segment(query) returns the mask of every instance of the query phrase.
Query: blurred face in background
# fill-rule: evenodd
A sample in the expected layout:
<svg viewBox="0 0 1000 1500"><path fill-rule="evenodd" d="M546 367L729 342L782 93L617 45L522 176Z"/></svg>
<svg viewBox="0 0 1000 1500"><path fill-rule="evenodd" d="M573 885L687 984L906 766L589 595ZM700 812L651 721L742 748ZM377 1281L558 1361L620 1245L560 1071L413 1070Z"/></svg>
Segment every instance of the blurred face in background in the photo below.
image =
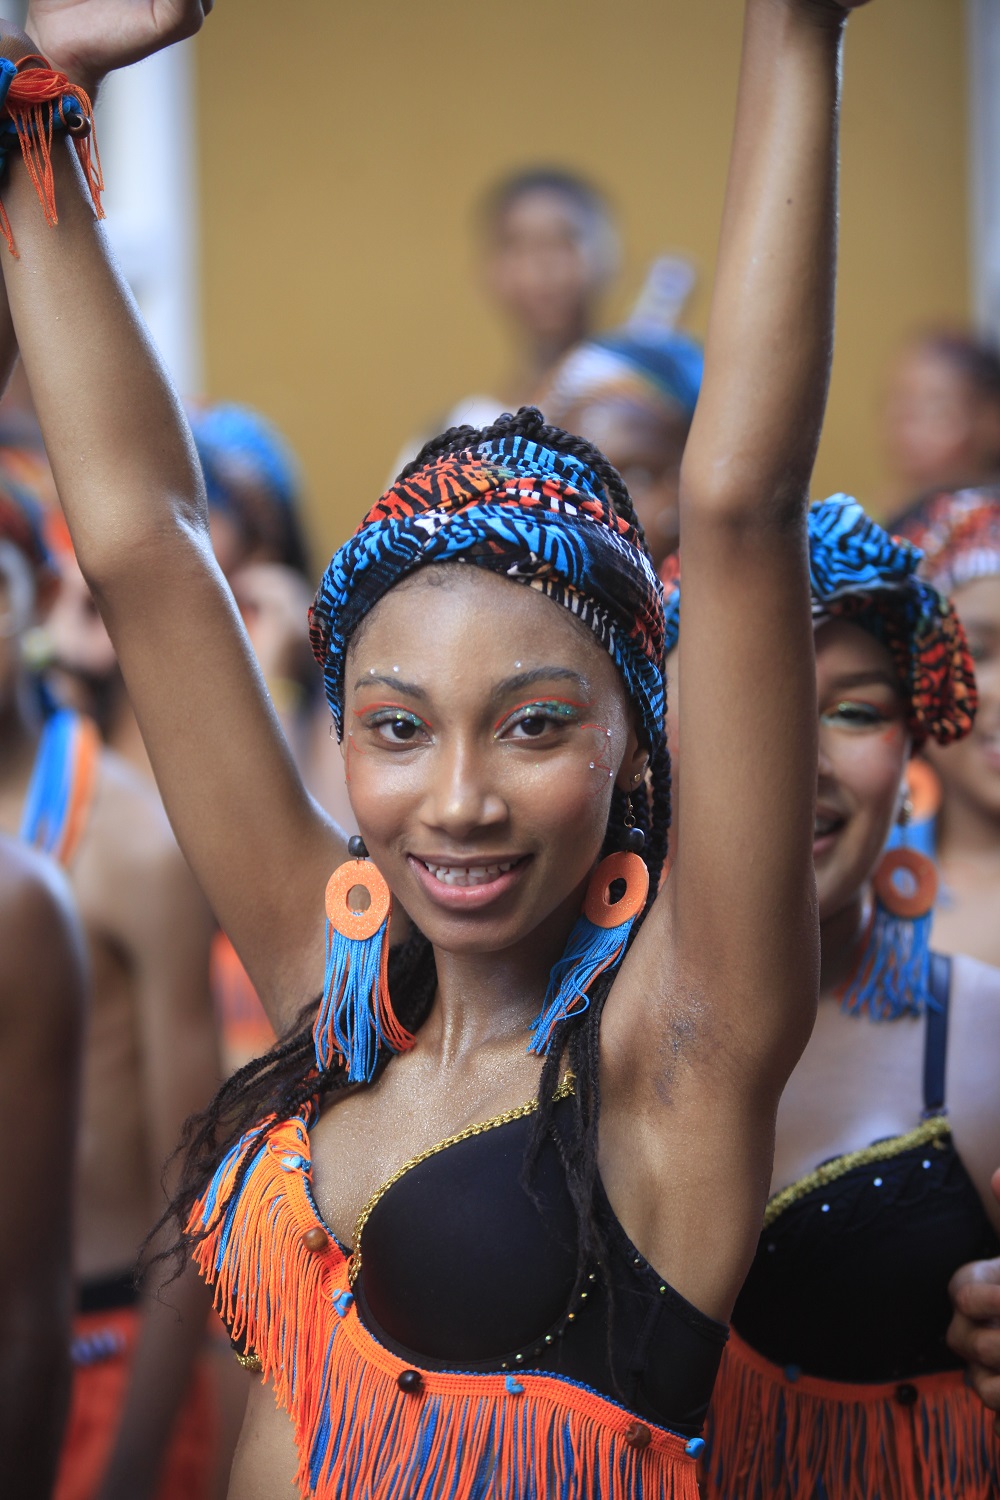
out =
<svg viewBox="0 0 1000 1500"><path fill-rule="evenodd" d="M560 425L594 443L621 474L633 501L657 569L679 543L678 498L680 467L690 422L679 406L665 400L646 402L623 395L596 395L578 403L566 413Z"/></svg>
<svg viewBox="0 0 1000 1500"><path fill-rule="evenodd" d="M96 713L99 692L117 671L117 660L109 635L86 582L72 553L62 551L59 556L60 586L46 620L46 630L52 655L45 677L60 702L81 712Z"/></svg>
<svg viewBox="0 0 1000 1500"><path fill-rule="evenodd" d="M979 706L974 727L970 734L956 744L944 748L929 742L924 752L941 778L947 805L958 801L965 804L965 810L994 824L1000 816L1000 575L976 579L954 590L952 599L966 632L975 667Z"/></svg>
<svg viewBox="0 0 1000 1500"><path fill-rule="evenodd" d="M488 232L485 272L487 288L494 300L527 340L564 349L580 338L590 327L594 307L609 280L608 254L599 229L582 207L552 188L528 189L508 201L499 211Z"/></svg>
<svg viewBox="0 0 1000 1500"><path fill-rule="evenodd" d="M929 342L913 344L899 356L891 375L885 413L885 442L890 462L907 499L928 491L980 484L1000 472L1000 396L991 396L979 390L958 362Z"/></svg>

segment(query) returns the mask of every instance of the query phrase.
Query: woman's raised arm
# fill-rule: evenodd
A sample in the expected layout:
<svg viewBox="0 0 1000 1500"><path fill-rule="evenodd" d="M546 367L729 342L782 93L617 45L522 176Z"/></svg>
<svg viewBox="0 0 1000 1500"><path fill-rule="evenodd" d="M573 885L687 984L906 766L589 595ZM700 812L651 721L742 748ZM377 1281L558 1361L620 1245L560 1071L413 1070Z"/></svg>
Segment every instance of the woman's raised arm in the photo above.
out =
<svg viewBox="0 0 1000 1500"><path fill-rule="evenodd" d="M704 383L683 462L680 497L683 620L679 665L680 735L673 870L611 993L601 1036L608 1057L606 1101L631 1100L633 1115L645 1120L651 1174L662 1173L664 1120L673 1140L683 1110L698 1143L699 1165L691 1193L700 1194L707 1175L726 1190L734 1232L755 1241L769 1173L776 1099L809 1034L815 1006L818 938L812 858L816 772L816 698L805 527L808 487L824 411L832 342L836 228L837 138L842 32L848 9L829 0L748 0L735 133L707 340ZM686 1275L694 1240L670 1253L667 1263L707 1306L724 1307L736 1288ZM702 1198L718 1227L719 1200L712 1194ZM698 1237L698 1214L678 1216ZM648 1174L636 1167L629 1184L640 1187ZM630 1221L642 1220L641 1193ZM724 1277L735 1260L718 1257Z"/></svg>
<svg viewBox="0 0 1000 1500"><path fill-rule="evenodd" d="M304 791L291 761L231 596L212 555L199 468L183 412L97 223L69 145L59 140L52 147L59 225L50 228L22 163L13 161L2 193L20 258L0 255L14 329L81 568L105 616L174 830L220 921L229 933L279 1028L322 985L323 889L330 870L345 854L340 836ZM93 0L93 21L110 39L116 6L108 0ZM71 7L48 4L38 10L60 14ZM163 11L204 9L173 4ZM137 7L118 4L121 17Z"/></svg>

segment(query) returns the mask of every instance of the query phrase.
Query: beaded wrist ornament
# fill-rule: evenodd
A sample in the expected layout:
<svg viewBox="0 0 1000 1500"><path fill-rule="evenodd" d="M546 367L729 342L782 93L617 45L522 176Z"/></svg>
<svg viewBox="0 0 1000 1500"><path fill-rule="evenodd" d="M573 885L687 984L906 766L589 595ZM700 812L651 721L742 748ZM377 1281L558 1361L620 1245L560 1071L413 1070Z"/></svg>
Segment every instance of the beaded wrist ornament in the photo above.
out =
<svg viewBox="0 0 1000 1500"><path fill-rule="evenodd" d="M82 88L71 83L66 75L50 68L46 60L38 54L28 54L17 63L0 56L0 187L5 180L11 156L17 147L42 205L47 224L54 225L58 222L52 161L52 141L57 135L71 136L98 219L104 216L100 198L104 183L93 128L93 113L90 98ZM0 201L0 229L12 254L17 255L6 210Z"/></svg>

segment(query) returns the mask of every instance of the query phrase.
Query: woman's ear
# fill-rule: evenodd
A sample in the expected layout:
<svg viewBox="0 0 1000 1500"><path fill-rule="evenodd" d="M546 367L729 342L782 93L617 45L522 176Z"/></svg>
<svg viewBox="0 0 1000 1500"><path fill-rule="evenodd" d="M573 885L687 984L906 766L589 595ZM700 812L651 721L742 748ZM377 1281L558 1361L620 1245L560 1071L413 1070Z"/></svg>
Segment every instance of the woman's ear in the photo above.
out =
<svg viewBox="0 0 1000 1500"><path fill-rule="evenodd" d="M634 731L630 731L628 745L614 784L620 791L630 794L636 794L642 782L649 762L649 752L643 747Z"/></svg>

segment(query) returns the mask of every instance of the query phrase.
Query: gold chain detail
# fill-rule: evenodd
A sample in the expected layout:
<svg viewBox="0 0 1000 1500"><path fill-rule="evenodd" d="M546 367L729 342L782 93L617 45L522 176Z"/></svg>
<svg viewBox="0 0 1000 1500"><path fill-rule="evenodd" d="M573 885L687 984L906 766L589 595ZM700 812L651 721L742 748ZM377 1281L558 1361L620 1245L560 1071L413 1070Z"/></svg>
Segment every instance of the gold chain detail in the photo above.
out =
<svg viewBox="0 0 1000 1500"><path fill-rule="evenodd" d="M377 1189L360 1213L355 1224L349 1270L350 1284L354 1285L361 1268L361 1240L364 1229L374 1209L385 1194L410 1171L435 1155L466 1140L532 1114L537 1108L537 1098L513 1108L487 1121L470 1125L411 1158ZM553 1095L553 1103L573 1095L575 1089L575 1075L567 1070Z"/></svg>
<svg viewBox="0 0 1000 1500"><path fill-rule="evenodd" d="M787 1209L816 1189L827 1185L856 1168L893 1158L919 1146L931 1144L939 1147L950 1133L950 1124L945 1116L934 1116L906 1134L883 1141L832 1159L771 1197L765 1209L763 1224L765 1230Z"/></svg>
<svg viewBox="0 0 1000 1500"><path fill-rule="evenodd" d="M241 1353L234 1350L234 1356L238 1364L245 1370L256 1373L262 1373L262 1364L257 1354L252 1352L246 1353Z"/></svg>

